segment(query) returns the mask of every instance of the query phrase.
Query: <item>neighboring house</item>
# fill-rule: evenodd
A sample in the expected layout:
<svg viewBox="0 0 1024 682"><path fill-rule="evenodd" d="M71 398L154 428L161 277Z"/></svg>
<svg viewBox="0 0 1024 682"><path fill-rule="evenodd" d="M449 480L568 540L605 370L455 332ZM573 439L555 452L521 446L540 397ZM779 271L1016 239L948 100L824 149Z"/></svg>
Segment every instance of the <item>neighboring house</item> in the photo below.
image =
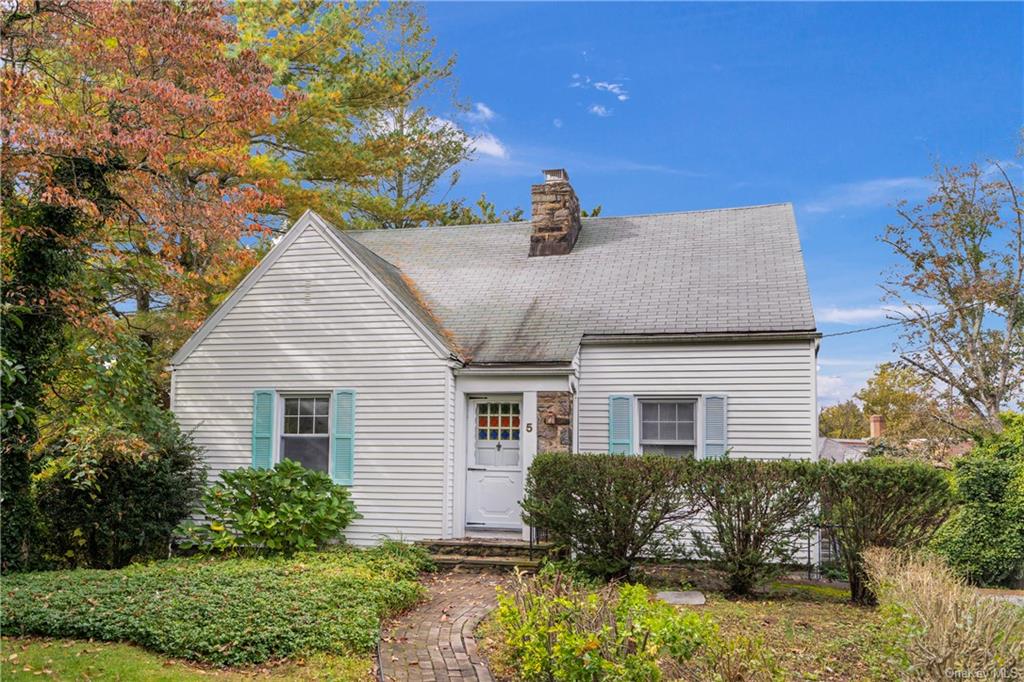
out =
<svg viewBox="0 0 1024 682"><path fill-rule="evenodd" d="M368 543L386 535L408 539L462 537L475 530L526 533L518 507L526 471L536 453L544 451L640 452L717 457L729 450L736 456L816 459L815 359L818 340L792 207L787 204L611 218L580 218L579 203L564 171L546 171L546 182L532 187L532 222L378 231L341 231L308 211L172 359L172 406L185 430L194 430L212 473L245 466L268 467L285 456L326 472L348 487L363 517L346 533L353 542Z"/></svg>
<svg viewBox="0 0 1024 682"><path fill-rule="evenodd" d="M855 462L863 459L871 444L867 439L844 439L824 437L818 437L818 459L835 463Z"/></svg>

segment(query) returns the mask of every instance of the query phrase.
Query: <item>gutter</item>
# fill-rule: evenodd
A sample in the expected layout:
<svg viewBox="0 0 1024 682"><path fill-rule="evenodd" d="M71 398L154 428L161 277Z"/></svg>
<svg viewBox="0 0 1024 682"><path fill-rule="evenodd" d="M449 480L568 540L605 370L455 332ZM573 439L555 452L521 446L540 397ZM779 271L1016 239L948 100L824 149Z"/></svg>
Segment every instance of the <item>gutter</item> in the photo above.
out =
<svg viewBox="0 0 1024 682"><path fill-rule="evenodd" d="M708 332L686 333L604 334L584 334L580 344L611 344L615 343L636 344L691 343L710 343L723 341L734 342L783 341L804 341L821 339L822 334L816 330L797 330L793 331L767 332Z"/></svg>
<svg viewBox="0 0 1024 682"><path fill-rule="evenodd" d="M573 373L572 363L563 362L537 362L533 363L491 363L471 364L454 369L455 375L504 375L508 374L523 375L567 375Z"/></svg>

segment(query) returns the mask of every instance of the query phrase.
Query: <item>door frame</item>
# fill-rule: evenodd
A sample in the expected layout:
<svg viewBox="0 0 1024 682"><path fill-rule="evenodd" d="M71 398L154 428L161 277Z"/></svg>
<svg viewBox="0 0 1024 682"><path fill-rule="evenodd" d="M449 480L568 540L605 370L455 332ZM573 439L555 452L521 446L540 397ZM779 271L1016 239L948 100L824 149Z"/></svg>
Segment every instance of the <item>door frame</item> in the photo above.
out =
<svg viewBox="0 0 1024 682"><path fill-rule="evenodd" d="M518 402L520 406L520 419L521 431L519 447L519 467L521 479L519 494L521 500L523 494L527 469L525 444L528 422L530 435L534 434L535 419L527 420L525 412L526 406L526 395L520 392L496 392L483 394L466 394L466 414L464 434L463 463L461 478L466 492L461 517L461 524L465 533L471 530L496 531L521 531L525 529L525 525L522 521L516 526L469 525L467 520L469 509L468 503L469 477L470 467L473 466L476 441L476 411L475 407L478 403L503 401Z"/></svg>
<svg viewBox="0 0 1024 682"><path fill-rule="evenodd" d="M553 368L542 373L533 368L528 372L511 367L500 371L468 367L454 370L454 420L452 424L451 465L445 473L452 487L451 505L445 510L446 520L445 538L462 538L466 536L465 521L467 449L469 398L496 395L521 395L525 431L521 436L521 459L524 478L537 453L537 393L541 391L565 391L574 389L573 376L574 370L567 366L563 368ZM529 541L532 530L524 524L521 539Z"/></svg>

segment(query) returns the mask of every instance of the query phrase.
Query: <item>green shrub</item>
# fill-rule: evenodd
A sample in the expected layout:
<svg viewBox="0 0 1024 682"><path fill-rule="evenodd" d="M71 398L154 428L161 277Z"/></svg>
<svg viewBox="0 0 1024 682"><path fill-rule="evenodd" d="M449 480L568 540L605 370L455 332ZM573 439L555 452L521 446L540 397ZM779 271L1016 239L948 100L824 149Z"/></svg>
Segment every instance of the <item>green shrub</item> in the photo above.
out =
<svg viewBox="0 0 1024 682"><path fill-rule="evenodd" d="M73 430L58 446L61 454L52 458L34 479L33 490L42 526L40 552L49 565L77 567L118 568L137 560L168 556L172 533L181 521L192 512L205 484L205 473L199 448L171 423L168 436L154 447L142 439L114 429L96 427Z"/></svg>
<svg viewBox="0 0 1024 682"><path fill-rule="evenodd" d="M725 637L717 633L710 638L700 657L702 679L714 679L720 682L774 682L786 679L770 649L766 647L762 639L743 636Z"/></svg>
<svg viewBox="0 0 1024 682"><path fill-rule="evenodd" d="M664 602L653 600L645 587L638 585L609 585L595 591L578 588L567 576L555 575L526 580L520 575L509 591L499 590L499 604L496 617L501 662L517 672L522 682L577 681L650 681L662 678L659 662L688 660L713 632L713 626L692 612L678 611Z"/></svg>
<svg viewBox="0 0 1024 682"><path fill-rule="evenodd" d="M743 459L717 459L697 461L691 488L694 498L699 504L709 529L694 528L693 536L698 555L725 572L730 591L736 594L749 594L754 588L775 578L794 562L801 544L806 544L806 534L814 522L820 478L819 465L803 461L763 461Z"/></svg>
<svg viewBox="0 0 1024 682"><path fill-rule="evenodd" d="M866 581L863 563L863 552L870 547L910 549L925 545L949 515L955 502L947 473L930 465L915 461L876 457L856 462L828 465L823 468L822 491L822 506L824 517L831 526L847 570L853 602L870 603L875 600Z"/></svg>
<svg viewBox="0 0 1024 682"><path fill-rule="evenodd" d="M182 529L187 538L184 547L194 547L206 552L233 553L243 555L285 554L316 549L331 541L343 540L343 531L353 520L362 517L357 512L346 487L334 483L326 474L308 469L291 460L283 460L269 471L246 468L222 473L220 481L209 488L203 497L203 524L189 524Z"/></svg>
<svg viewBox="0 0 1024 682"><path fill-rule="evenodd" d="M529 470L523 503L524 519L531 526L547 530L558 545L570 551L582 569L595 575L610 578L625 577L639 557L659 558L677 554L680 550L681 523L693 515L693 508L686 490L693 461L659 456L631 456L596 454L569 454L547 453L536 457Z"/></svg>
<svg viewBox="0 0 1024 682"><path fill-rule="evenodd" d="M424 567L422 552L393 546L361 551L349 549L297 554L292 558L224 559L178 559L111 571L84 570L22 574L4 578L1 627L5 635L29 635L131 642L165 655L223 665L255 664L312 652L345 653L368 652L376 645L381 619L415 604L423 594L415 578Z"/></svg>
<svg viewBox="0 0 1024 682"><path fill-rule="evenodd" d="M884 649L891 659L908 677L944 680L963 678L978 679L1017 679L1024 671L1024 608L987 596L968 586L937 557L875 548L865 552L865 564L886 619Z"/></svg>
<svg viewBox="0 0 1024 682"><path fill-rule="evenodd" d="M954 484L961 504L955 513L936 535L934 546L955 570L972 582L996 585L1010 585L1024 578L1024 414L1001 414L1004 430L986 439L954 464Z"/></svg>

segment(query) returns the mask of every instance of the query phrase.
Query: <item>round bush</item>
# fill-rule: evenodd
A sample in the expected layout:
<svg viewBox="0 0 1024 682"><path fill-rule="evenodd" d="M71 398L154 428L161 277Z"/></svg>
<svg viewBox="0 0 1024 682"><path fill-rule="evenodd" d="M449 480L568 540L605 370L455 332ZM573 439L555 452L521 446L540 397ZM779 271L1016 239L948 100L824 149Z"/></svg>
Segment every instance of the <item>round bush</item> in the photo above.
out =
<svg viewBox="0 0 1024 682"><path fill-rule="evenodd" d="M353 520L360 518L346 488L333 482L326 474L308 469L291 460L283 460L272 469L262 470L246 468L221 473L221 480L210 488L203 497L203 523L182 528L189 540L183 545L211 552L228 552L247 555L280 554L290 555L296 552L317 549L332 541L343 539L343 531Z"/></svg>
<svg viewBox="0 0 1024 682"><path fill-rule="evenodd" d="M136 560L167 557L173 530L192 512L205 484L205 472L198 449L188 435L176 431L153 448L140 438L129 436L115 430L98 428L77 430L59 446L59 454L51 459L34 480L34 493L41 520L42 555L51 563L75 567L118 568Z"/></svg>

